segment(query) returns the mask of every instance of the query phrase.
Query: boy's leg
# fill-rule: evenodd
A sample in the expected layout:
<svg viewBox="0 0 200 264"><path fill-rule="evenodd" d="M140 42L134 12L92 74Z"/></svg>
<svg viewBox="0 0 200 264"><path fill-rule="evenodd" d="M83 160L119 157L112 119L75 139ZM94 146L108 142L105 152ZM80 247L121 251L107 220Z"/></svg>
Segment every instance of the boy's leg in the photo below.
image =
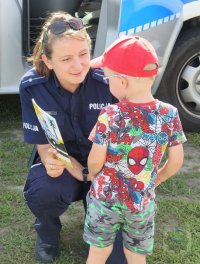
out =
<svg viewBox="0 0 200 264"><path fill-rule="evenodd" d="M102 248L93 246L90 246L90 248L88 258L86 264L105 264L106 261L110 254L111 254L113 246L111 244L110 246Z"/></svg>
<svg viewBox="0 0 200 264"><path fill-rule="evenodd" d="M126 210L123 211L125 216L125 221L123 227L123 235L124 247L125 247L124 251L129 264L131 263L146 264L146 255L151 255L153 250L154 238L154 219L156 212L156 208L155 201L151 200L148 204L144 205L143 211L139 212L133 212Z"/></svg>
<svg viewBox="0 0 200 264"><path fill-rule="evenodd" d="M95 257L94 250L97 246L96 252L107 248L108 251L103 258L105 261L110 254L110 246L114 243L116 235L120 227L120 216L121 218L120 210L114 210L109 205L98 200L89 193L88 192L87 199L87 210L84 229L84 233L83 237L86 243L93 246L91 250L92 257ZM116 260L108 263L112 264L123 264L123 262L119 262ZM90 256L89 260L92 258Z"/></svg>
<svg viewBox="0 0 200 264"><path fill-rule="evenodd" d="M116 238L113 245L113 249L111 254L106 262L106 264L127 264L127 260L126 260L123 248L122 235L122 233L120 229L117 233ZM91 183L92 182L88 182L86 185L84 182L83 187L83 202L85 210L85 212L87 208L86 197L86 196L89 190ZM89 250L89 244L88 246L88 252Z"/></svg>
<svg viewBox="0 0 200 264"><path fill-rule="evenodd" d="M122 233L121 230L117 232L116 238L113 245L113 249L111 254L106 262L106 264L127 264L127 263L124 252L123 247L122 237ZM86 194L87 194L90 187L91 182L87 182L89 183L83 185L84 189L82 193L83 193L83 202L85 210L85 212L87 207L86 198ZM89 244L88 246L88 253L89 251Z"/></svg>
<svg viewBox="0 0 200 264"><path fill-rule="evenodd" d="M124 247L124 251L128 264L146 264L146 256L144 255L139 254L132 252L129 250L125 248Z"/></svg>

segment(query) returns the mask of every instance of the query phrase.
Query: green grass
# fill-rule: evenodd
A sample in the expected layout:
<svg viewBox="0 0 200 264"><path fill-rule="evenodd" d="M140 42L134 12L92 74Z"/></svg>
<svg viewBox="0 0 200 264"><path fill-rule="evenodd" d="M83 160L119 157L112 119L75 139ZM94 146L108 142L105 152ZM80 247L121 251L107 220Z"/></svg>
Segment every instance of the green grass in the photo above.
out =
<svg viewBox="0 0 200 264"><path fill-rule="evenodd" d="M30 155L32 147L22 143L21 114L18 96L0 96L0 179L1 183L0 192L0 264L37 264L34 254L35 234L33 226L34 218L25 204L22 193L23 185L26 178L27 170L27 161ZM148 264L200 264L200 201L199 197L200 189L200 152L200 137L199 133L187 133L188 143L193 146L192 151L186 147L184 170L168 181L157 188L157 200L158 210L156 218L155 246L153 255L148 258ZM82 235L84 214L82 203L78 202L73 204L65 214L61 218L63 226L60 245L61 253L55 264L81 264L85 263L87 252L85 243L83 242Z"/></svg>
<svg viewBox="0 0 200 264"><path fill-rule="evenodd" d="M193 133L189 132L191 133L187 133L187 137L189 141L194 143L195 145L200 147L200 133Z"/></svg>
<svg viewBox="0 0 200 264"><path fill-rule="evenodd" d="M6 139L2 132L1 134L4 138L5 139L1 142L0 155L1 164L0 177L1 182L4 184L20 185L24 183L24 175L25 175L27 171L27 167L25 165L27 164L27 160L24 160L23 156L27 159L31 152L31 146L26 146L21 140L13 138L13 133L6 132ZM19 166L22 162L24 166ZM12 153L12 160L11 159L11 151ZM12 164L11 166L11 160Z"/></svg>

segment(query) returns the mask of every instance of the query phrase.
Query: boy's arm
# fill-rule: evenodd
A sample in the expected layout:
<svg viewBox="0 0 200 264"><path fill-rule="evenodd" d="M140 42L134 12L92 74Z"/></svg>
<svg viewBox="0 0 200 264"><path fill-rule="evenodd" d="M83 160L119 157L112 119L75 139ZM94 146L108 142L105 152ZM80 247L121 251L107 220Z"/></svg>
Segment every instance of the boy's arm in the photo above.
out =
<svg viewBox="0 0 200 264"><path fill-rule="evenodd" d="M157 177L155 180L155 185L156 187L168 179L176 173L178 172L178 171L182 166L184 158L183 146L184 145L181 144L171 147L168 148L168 158L166 162L163 167L161 167L158 171Z"/></svg>
<svg viewBox="0 0 200 264"><path fill-rule="evenodd" d="M91 178L92 179L102 168L105 162L107 150L107 146L94 143L93 144L88 157L88 165L89 175Z"/></svg>

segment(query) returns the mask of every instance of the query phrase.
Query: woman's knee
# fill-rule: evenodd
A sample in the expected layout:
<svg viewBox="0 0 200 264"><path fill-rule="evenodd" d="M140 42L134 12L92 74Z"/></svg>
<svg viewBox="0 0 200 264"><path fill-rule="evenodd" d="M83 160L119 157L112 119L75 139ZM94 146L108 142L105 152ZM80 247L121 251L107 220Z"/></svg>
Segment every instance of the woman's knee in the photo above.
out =
<svg viewBox="0 0 200 264"><path fill-rule="evenodd" d="M46 174L46 172L43 167L39 168L34 168L30 170L24 189L24 196L28 204L33 203L42 205L46 207L50 206L54 207L54 204L59 204L59 206L62 202L67 204L67 206L70 202L70 196L67 189L65 185L65 179L62 174L60 177L56 178L52 178Z"/></svg>
<svg viewBox="0 0 200 264"><path fill-rule="evenodd" d="M52 184L45 184L44 182L40 185L37 183L36 185L33 181L29 186L24 192L24 196L27 204L29 208L36 217L40 218L44 216L47 217L57 217L61 215L62 213L66 211L70 203L70 199L64 199L61 194L62 192L62 186L59 187Z"/></svg>

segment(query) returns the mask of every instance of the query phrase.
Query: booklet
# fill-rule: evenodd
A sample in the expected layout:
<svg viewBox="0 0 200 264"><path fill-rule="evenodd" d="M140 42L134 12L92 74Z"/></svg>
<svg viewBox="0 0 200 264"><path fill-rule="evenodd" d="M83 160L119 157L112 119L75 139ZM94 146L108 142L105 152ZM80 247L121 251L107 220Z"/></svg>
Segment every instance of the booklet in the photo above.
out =
<svg viewBox="0 0 200 264"><path fill-rule="evenodd" d="M32 101L37 117L45 134L47 139L51 146L57 150L57 159L61 161L68 167L73 167L66 149L60 132L59 128L57 124L56 119L46 112L40 107L37 104L33 98Z"/></svg>

